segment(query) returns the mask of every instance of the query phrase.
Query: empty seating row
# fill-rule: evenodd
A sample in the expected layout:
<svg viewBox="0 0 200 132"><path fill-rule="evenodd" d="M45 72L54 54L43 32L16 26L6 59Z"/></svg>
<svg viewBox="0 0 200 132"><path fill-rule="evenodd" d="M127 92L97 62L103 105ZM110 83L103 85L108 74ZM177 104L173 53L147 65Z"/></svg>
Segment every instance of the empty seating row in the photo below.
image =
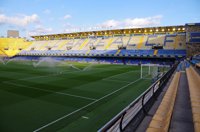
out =
<svg viewBox="0 0 200 132"><path fill-rule="evenodd" d="M121 50L121 53L120 51L119 55L126 56L153 56L154 50L123 50L125 49Z"/></svg>
<svg viewBox="0 0 200 132"><path fill-rule="evenodd" d="M158 50L158 51L157 55L166 56L164 55L168 56L172 55L177 56L181 55L179 56L185 56L186 54L186 50Z"/></svg>
<svg viewBox="0 0 200 132"><path fill-rule="evenodd" d="M186 55L186 51L184 50L157 50L157 54L154 54L154 51L156 50L127 50L124 49L120 50L33 50L27 51L25 50L18 54L21 55L34 55L45 54L49 55L54 54L63 54L63 53L71 55L91 55L89 56L104 55L121 56L139 56L137 57L144 56L150 56L167 57L184 56Z"/></svg>
<svg viewBox="0 0 200 132"><path fill-rule="evenodd" d="M173 110L175 102L177 92L180 76L181 73L180 72L176 72L169 87L166 92L163 99L151 121L148 128L147 127L147 132L167 132L169 128L170 123Z"/></svg>
<svg viewBox="0 0 200 132"><path fill-rule="evenodd" d="M193 116L193 120L195 132L200 132L200 85L199 87L200 83L200 77L199 75L191 65L190 67L186 69L187 76L189 87L190 96L192 111Z"/></svg>
<svg viewBox="0 0 200 132"><path fill-rule="evenodd" d="M185 35L174 34L172 35L163 34L161 35L144 35L140 34L142 35L121 36L106 37L90 38L79 38L75 39L59 40L51 40L33 41L32 45L28 48L26 49L29 50L33 49L38 50L47 50L50 48L53 50L66 50L69 45L73 50L89 50L91 46L95 46L97 50L117 50L119 46L125 46L129 50L147 50L152 48L152 46L163 46L164 49L184 49L186 48Z"/></svg>
<svg viewBox="0 0 200 132"><path fill-rule="evenodd" d="M113 55L118 51L116 50L91 50L89 54L92 55L107 55L105 54L109 55Z"/></svg>

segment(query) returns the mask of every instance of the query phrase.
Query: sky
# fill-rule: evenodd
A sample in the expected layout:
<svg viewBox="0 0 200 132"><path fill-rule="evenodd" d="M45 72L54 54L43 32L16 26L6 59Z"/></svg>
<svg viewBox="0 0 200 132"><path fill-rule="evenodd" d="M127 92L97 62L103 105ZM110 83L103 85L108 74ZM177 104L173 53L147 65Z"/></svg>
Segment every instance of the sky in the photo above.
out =
<svg viewBox="0 0 200 132"><path fill-rule="evenodd" d="M51 34L58 33L64 33L82 31L98 30L107 29L127 28L146 27L161 26L182 25L186 23L196 23L200 22L200 0L0 0L0 36L6 36L8 30L20 30L20 36L29 38L33 35Z"/></svg>

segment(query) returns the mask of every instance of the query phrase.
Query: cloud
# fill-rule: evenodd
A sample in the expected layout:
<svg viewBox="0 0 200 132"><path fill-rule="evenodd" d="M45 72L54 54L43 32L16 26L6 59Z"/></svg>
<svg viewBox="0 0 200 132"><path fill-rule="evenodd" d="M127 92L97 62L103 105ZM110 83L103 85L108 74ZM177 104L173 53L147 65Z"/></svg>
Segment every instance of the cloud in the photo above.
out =
<svg viewBox="0 0 200 132"><path fill-rule="evenodd" d="M98 24L98 26L107 27L116 27L122 24L121 23L120 21L112 20L108 20L102 23L103 24Z"/></svg>
<svg viewBox="0 0 200 132"><path fill-rule="evenodd" d="M7 16L4 14L0 14L0 24L7 24L19 26L26 26L30 24L38 24L40 22L39 19L38 15L37 14L33 14L29 16L25 15L13 16Z"/></svg>
<svg viewBox="0 0 200 132"><path fill-rule="evenodd" d="M45 34L52 33L53 31L53 30L50 26L50 28L43 27L42 25L39 25L35 26L36 27L32 30L28 31L28 36L40 35Z"/></svg>
<svg viewBox="0 0 200 132"><path fill-rule="evenodd" d="M63 26L63 30L62 28L61 32L69 33L74 32L86 31L87 30L88 32L89 28L90 28L92 27L82 26L76 25L69 23L64 23Z"/></svg>
<svg viewBox="0 0 200 132"><path fill-rule="evenodd" d="M63 31L61 31L66 33L69 32L73 32L79 28L79 26L74 25L70 23L67 23L63 24Z"/></svg>
<svg viewBox="0 0 200 132"><path fill-rule="evenodd" d="M71 32L88 31L105 30L109 28L110 29L128 28L132 28L145 27L159 26L163 17L161 16L163 15L158 15L154 16L141 18L129 18L122 20L113 20L115 19L108 20L102 23L89 26L90 27L84 26L80 27L82 26L73 25L69 23L66 23L63 25L64 29L63 31L66 32Z"/></svg>
<svg viewBox="0 0 200 132"><path fill-rule="evenodd" d="M63 19L68 19L72 17L72 16L68 14L64 16Z"/></svg>
<svg viewBox="0 0 200 132"><path fill-rule="evenodd" d="M47 9L46 9L42 12L45 14L50 14L51 12L51 10Z"/></svg>
<svg viewBox="0 0 200 132"><path fill-rule="evenodd" d="M104 28L109 27L121 27L125 28L126 27L142 27L153 26L157 26L161 23L162 15L159 15L150 17L138 18L128 18L120 21L116 20L112 20L114 19L106 21L100 24L97 25Z"/></svg>

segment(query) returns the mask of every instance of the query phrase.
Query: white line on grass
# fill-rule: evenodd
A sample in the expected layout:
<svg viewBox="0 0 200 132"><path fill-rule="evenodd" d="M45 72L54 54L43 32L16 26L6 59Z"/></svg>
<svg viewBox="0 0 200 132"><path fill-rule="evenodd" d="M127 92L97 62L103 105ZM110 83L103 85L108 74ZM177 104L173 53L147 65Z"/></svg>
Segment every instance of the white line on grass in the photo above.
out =
<svg viewBox="0 0 200 132"><path fill-rule="evenodd" d="M134 72L138 72L139 73L141 71L129 71L127 72L118 74L111 76L108 77L103 79L103 80L107 79L106 80L114 77L117 76L129 73Z"/></svg>
<svg viewBox="0 0 200 132"><path fill-rule="evenodd" d="M121 82L130 83L130 81L126 81L113 79L111 78L118 76L129 73L134 72L140 73L139 72L141 71L136 71L138 70L134 71L130 71L123 73L118 74L111 76L108 77L101 80L108 81Z"/></svg>
<svg viewBox="0 0 200 132"><path fill-rule="evenodd" d="M89 119L89 117L83 116L82 117L82 118L87 119Z"/></svg>
<svg viewBox="0 0 200 132"><path fill-rule="evenodd" d="M119 82L130 83L130 81L117 80L111 79L101 79L104 81L108 81Z"/></svg>
<svg viewBox="0 0 200 132"><path fill-rule="evenodd" d="M98 102L107 97L125 88L131 85L140 80L142 79L140 78L136 80L132 82L131 82L128 84L127 84L120 88L102 97L84 106L74 111L59 118L41 127L33 131L36 132L37 132L55 123L65 118L66 118L71 115L84 109L85 108L86 108L96 103L97 102Z"/></svg>
<svg viewBox="0 0 200 132"><path fill-rule="evenodd" d="M69 73L80 72L82 71L70 71L68 72L67 72L59 74L58 73L54 74L50 74L42 76L31 77L27 78L16 79L11 81L4 81L1 83L7 82L5 83L14 81L19 80L28 80L40 78L47 77L56 76L65 74ZM66 70L65 69L65 71L66 71Z"/></svg>
<svg viewBox="0 0 200 132"><path fill-rule="evenodd" d="M71 94L60 92L56 92L52 90L48 90L42 89L35 87L25 85L13 83L11 82L3 82L5 83L17 86L24 87L31 89L34 89L47 92L57 94L69 96L79 98L90 100L94 101L98 99L96 99L87 97L77 95Z"/></svg>

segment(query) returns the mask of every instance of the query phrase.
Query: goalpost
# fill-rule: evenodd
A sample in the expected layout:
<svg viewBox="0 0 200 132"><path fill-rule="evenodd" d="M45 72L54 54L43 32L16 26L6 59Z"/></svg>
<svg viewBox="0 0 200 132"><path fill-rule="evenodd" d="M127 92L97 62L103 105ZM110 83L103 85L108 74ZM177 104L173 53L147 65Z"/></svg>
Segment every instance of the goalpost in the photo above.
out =
<svg viewBox="0 0 200 132"><path fill-rule="evenodd" d="M169 68L169 66L163 65L163 66L156 64L141 64L140 67L140 78L143 79L152 79L153 82L163 75L166 71L167 73L167 69Z"/></svg>
<svg viewBox="0 0 200 132"><path fill-rule="evenodd" d="M160 73L163 73L161 72L160 71L160 66L155 64L141 64L140 67L140 78L143 79L141 78L145 79L149 79L157 77Z"/></svg>
<svg viewBox="0 0 200 132"><path fill-rule="evenodd" d="M151 68L149 63L149 65L145 65L141 64L140 67L140 76L141 80L142 78L147 76L151 74ZM147 68L148 66L148 70L147 72Z"/></svg>

